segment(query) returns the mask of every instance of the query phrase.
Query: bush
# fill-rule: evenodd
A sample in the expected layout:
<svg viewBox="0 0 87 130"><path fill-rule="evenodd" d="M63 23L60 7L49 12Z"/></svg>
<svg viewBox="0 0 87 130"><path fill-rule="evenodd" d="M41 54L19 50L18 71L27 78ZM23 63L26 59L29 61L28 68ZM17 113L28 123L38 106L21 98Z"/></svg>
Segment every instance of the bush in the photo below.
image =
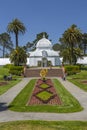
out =
<svg viewBox="0 0 87 130"><path fill-rule="evenodd" d="M70 66L65 66L65 70L68 76L69 75L75 74L80 72L80 67L77 65L68 65Z"/></svg>
<svg viewBox="0 0 87 130"><path fill-rule="evenodd" d="M81 66L81 70L86 70L87 72L87 66Z"/></svg>
<svg viewBox="0 0 87 130"><path fill-rule="evenodd" d="M10 59L11 63L12 63L17 66L24 65L26 64L28 55L27 56L26 52L23 47L18 47L12 51L10 55Z"/></svg>
<svg viewBox="0 0 87 130"><path fill-rule="evenodd" d="M11 74L20 76L23 72L23 68L25 67L21 66L11 66L9 70L9 74L10 72Z"/></svg>
<svg viewBox="0 0 87 130"><path fill-rule="evenodd" d="M87 70L87 65L80 64L76 64L80 67L80 70Z"/></svg>
<svg viewBox="0 0 87 130"><path fill-rule="evenodd" d="M9 69L11 66L15 66L12 64L7 64L2 67L7 68Z"/></svg>

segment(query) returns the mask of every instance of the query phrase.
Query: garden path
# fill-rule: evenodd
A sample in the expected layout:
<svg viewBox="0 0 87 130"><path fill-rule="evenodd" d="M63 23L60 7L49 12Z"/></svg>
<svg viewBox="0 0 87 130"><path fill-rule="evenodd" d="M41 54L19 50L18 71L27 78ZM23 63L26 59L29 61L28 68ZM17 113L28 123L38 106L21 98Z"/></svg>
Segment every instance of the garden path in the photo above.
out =
<svg viewBox="0 0 87 130"><path fill-rule="evenodd" d="M64 81L60 78L58 78L58 79L71 94L79 101L82 106L83 106L84 110L80 112L70 113L41 113L37 112L39 113L31 112L15 112L8 110L7 106L9 105L9 104L16 96L25 86L29 81L32 78L24 78L22 81L7 91L7 92L0 96L0 122L14 121L19 120L45 120L56 121L60 120L58 121L64 120L62 121L67 120L74 120L87 121L87 92L85 92L73 84L66 80L67 81Z"/></svg>

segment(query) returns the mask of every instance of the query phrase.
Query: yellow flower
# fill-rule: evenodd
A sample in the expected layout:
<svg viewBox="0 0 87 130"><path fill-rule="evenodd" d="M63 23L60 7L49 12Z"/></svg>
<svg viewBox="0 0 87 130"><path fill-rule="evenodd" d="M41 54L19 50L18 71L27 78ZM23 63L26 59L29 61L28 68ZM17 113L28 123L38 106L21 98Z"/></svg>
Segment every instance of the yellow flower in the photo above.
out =
<svg viewBox="0 0 87 130"><path fill-rule="evenodd" d="M46 69L42 69L40 72L40 76L43 78L45 78L48 72L48 70Z"/></svg>

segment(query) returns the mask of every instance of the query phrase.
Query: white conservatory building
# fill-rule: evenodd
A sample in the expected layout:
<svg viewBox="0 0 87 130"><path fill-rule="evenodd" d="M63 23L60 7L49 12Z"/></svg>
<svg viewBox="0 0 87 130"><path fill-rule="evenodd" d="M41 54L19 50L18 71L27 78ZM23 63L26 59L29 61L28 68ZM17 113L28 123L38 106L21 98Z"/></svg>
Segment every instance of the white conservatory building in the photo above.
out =
<svg viewBox="0 0 87 130"><path fill-rule="evenodd" d="M37 42L36 46L36 50L31 52L28 53L30 53L29 60L29 65L32 66L46 67L52 65L53 66L57 66L61 65L61 62L59 56L59 52L54 51L52 48L52 44L49 40L44 37L42 39Z"/></svg>

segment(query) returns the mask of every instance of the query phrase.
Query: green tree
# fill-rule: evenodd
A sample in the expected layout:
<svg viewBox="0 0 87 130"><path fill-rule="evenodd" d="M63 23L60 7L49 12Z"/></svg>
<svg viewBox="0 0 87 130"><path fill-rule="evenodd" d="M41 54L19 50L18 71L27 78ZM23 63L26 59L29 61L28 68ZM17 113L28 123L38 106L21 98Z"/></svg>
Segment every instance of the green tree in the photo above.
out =
<svg viewBox="0 0 87 130"><path fill-rule="evenodd" d="M24 25L21 21L16 18L17 19L15 19L11 22L9 23L7 27L7 31L10 33L14 33L15 35L16 45L16 49L18 46L18 36L20 33L24 34L26 30L25 26Z"/></svg>
<svg viewBox="0 0 87 130"><path fill-rule="evenodd" d="M48 39L49 35L45 32L40 32L42 33L37 34L36 38L37 40L38 41L44 37Z"/></svg>
<svg viewBox="0 0 87 130"><path fill-rule="evenodd" d="M33 50L34 47L35 49L34 43L28 42L26 45L26 50L28 51Z"/></svg>
<svg viewBox="0 0 87 130"><path fill-rule="evenodd" d="M83 58L82 50L79 48L74 48L73 53L74 51L73 59L73 63L76 64L78 58Z"/></svg>
<svg viewBox="0 0 87 130"><path fill-rule="evenodd" d="M14 49L13 48L13 44L11 40L11 38L9 34L5 32L5 33L0 34L0 45L4 48L2 49L3 53L3 59L5 55L5 50L6 48L10 50Z"/></svg>
<svg viewBox="0 0 87 130"><path fill-rule="evenodd" d="M45 36L45 38L49 39L48 38L49 36L46 32L42 32L36 35L36 39L32 42L36 44L37 42Z"/></svg>
<svg viewBox="0 0 87 130"><path fill-rule="evenodd" d="M82 40L82 35L81 31L77 28L77 26L73 24L72 26L65 31L63 35L62 40L66 45L67 43L67 45L71 50L71 64L74 64L74 48L77 48L78 46L78 44L80 44Z"/></svg>
<svg viewBox="0 0 87 130"><path fill-rule="evenodd" d="M67 63L71 64L71 60L70 49L68 48L66 48L61 51L60 52L60 56L64 58L63 59L62 62L65 63L69 64Z"/></svg>
<svg viewBox="0 0 87 130"><path fill-rule="evenodd" d="M36 46L37 42L45 36L45 38L49 39L48 38L49 36L46 32L42 32L36 35L36 39L32 42L27 42L26 46L24 47L27 51L32 50L33 52L36 48Z"/></svg>
<svg viewBox="0 0 87 130"><path fill-rule="evenodd" d="M61 49L61 44L55 43L57 44L54 44L52 48L53 48L54 51L60 51Z"/></svg>
<svg viewBox="0 0 87 130"><path fill-rule="evenodd" d="M84 33L82 36L82 45L84 53L84 56L86 54L87 46L87 33Z"/></svg>
<svg viewBox="0 0 87 130"><path fill-rule="evenodd" d="M24 47L18 47L12 51L10 57L11 63L15 63L13 64L17 66L21 65L25 65L27 61L27 56L26 51L22 48Z"/></svg>

